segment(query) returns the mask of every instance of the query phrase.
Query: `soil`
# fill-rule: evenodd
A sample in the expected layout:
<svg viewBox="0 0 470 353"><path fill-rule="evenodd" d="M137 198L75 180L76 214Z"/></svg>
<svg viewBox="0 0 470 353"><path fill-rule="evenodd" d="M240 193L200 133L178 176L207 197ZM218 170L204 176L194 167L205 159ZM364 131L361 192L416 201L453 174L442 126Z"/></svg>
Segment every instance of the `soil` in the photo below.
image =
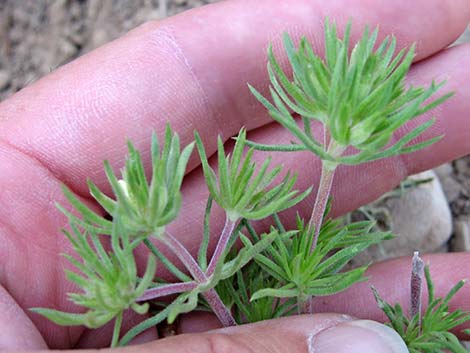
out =
<svg viewBox="0 0 470 353"><path fill-rule="evenodd" d="M136 26L149 20L160 19L194 7L201 6L216 0L54 0L0 0L0 101L54 69L95 48L125 33Z"/></svg>
<svg viewBox="0 0 470 353"><path fill-rule="evenodd" d="M93 49L117 37L140 24L149 20L163 18L191 8L217 1L216 0L51 0L0 0L0 101L56 68ZM452 196L447 195L455 219L465 217L470 220L470 155L448 165L450 178L446 182ZM470 30L460 38L459 42L470 41Z"/></svg>

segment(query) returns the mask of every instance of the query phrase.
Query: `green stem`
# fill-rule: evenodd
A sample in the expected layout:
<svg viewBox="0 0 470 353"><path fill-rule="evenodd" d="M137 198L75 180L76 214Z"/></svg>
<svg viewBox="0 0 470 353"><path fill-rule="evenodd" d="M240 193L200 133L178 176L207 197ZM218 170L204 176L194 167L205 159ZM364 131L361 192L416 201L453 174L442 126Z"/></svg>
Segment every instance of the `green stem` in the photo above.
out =
<svg viewBox="0 0 470 353"><path fill-rule="evenodd" d="M193 279L178 269L167 257L162 254L160 250L156 248L154 244L148 239L144 239L144 243L147 247L163 264L167 269L181 281L183 282L187 282L192 280Z"/></svg>
<svg viewBox="0 0 470 353"><path fill-rule="evenodd" d="M312 296L308 296L305 298L303 298L299 296L298 299L297 303L298 310L298 314L309 314L313 313L313 298Z"/></svg>
<svg viewBox="0 0 470 353"><path fill-rule="evenodd" d="M122 323L123 316L123 312L121 311L118 315L115 320L112 339L111 346L111 348L117 347L119 342L119 336Z"/></svg>
<svg viewBox="0 0 470 353"><path fill-rule="evenodd" d="M157 314L143 321L131 329L124 335L119 343L119 346L125 346L136 336L150 328L154 327L158 324L165 320L172 307L171 304Z"/></svg>

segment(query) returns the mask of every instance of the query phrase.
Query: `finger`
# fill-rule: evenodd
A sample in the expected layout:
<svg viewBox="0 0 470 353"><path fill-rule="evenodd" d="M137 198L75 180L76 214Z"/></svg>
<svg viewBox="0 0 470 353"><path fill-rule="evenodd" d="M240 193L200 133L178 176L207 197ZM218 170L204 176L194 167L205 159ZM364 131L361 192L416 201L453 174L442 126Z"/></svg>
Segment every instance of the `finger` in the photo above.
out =
<svg viewBox="0 0 470 353"><path fill-rule="evenodd" d="M314 297L314 313L341 313L362 319L386 322L387 318L377 305L370 286L375 287L383 299L392 305L401 304L405 314L409 312L410 296L411 257L402 257L402 258L385 261L372 265L367 271L368 281L356 284L340 294L324 297ZM444 254L431 254L423 256L424 262L429 265L435 291L435 297L445 297L448 293L459 281L470 279L470 267L461 265L470 263L470 253L446 253ZM215 327L217 323L214 318L205 316L202 322L195 315L180 319L178 332L185 333L199 332ZM450 312L459 309L470 312L470 284L467 283L453 298L450 303ZM427 288L423 282L423 311L427 306ZM458 329L457 334L461 333L461 329L470 327L470 322Z"/></svg>
<svg viewBox="0 0 470 353"><path fill-rule="evenodd" d="M355 320L344 315L332 314L319 314L312 316L301 316L268 321L247 325L216 330L202 334L187 334L164 339L143 345L114 349L113 352L120 353L144 353L148 352L171 353L188 352L203 353L245 352L258 353L286 352L293 353L299 352L332 353L354 352L369 353L403 353L408 352L405 344L395 331L384 325L369 320Z"/></svg>
<svg viewBox="0 0 470 353"><path fill-rule="evenodd" d="M36 328L20 307L4 288L0 285L0 312L2 313L0 316L0 351L12 350L34 350L47 349L47 345Z"/></svg>
<svg viewBox="0 0 470 353"><path fill-rule="evenodd" d="M74 345L74 348L86 349L97 348L104 348L109 347L113 333L114 325L114 320L112 320L98 329L88 329L84 330L79 339ZM150 315L138 315L134 312L128 309L124 314L122 325L121 332L126 332L130 329L136 326ZM158 335L156 327L153 327L141 333L131 340L130 345L145 343L158 339Z"/></svg>
<svg viewBox="0 0 470 353"><path fill-rule="evenodd" d="M421 151L362 165L358 167L344 166L339 168L333 188L333 215L341 215L376 199L385 192L393 188L407 176L432 168L470 153L470 134L468 114L470 110L470 69L461 63L470 61L470 43L444 51L433 57L414 65L410 73L409 82L414 85L427 85L434 80L448 80L441 93L454 92L454 96L439 107L412 121L397 132L394 138L397 140L424 122L434 117L437 121L432 128L412 143L418 143L437 136L443 136L441 141ZM317 186L319 182L320 170L320 161L310 153L288 153L273 155L273 163L282 164L286 170L299 172L299 177L296 187L303 190L312 185ZM289 132L277 124L254 131L249 138L266 144L279 143L289 144L292 138ZM316 194L315 190L307 200L296 209L310 211ZM261 153L256 157L260 161L266 157L267 153ZM290 219L296 218L285 215ZM308 216L305 211L303 216Z"/></svg>
<svg viewBox="0 0 470 353"><path fill-rule="evenodd" d="M127 36L86 55L19 93L2 104L0 111L2 117L0 139L38 161L80 194L87 195L85 178L90 177L101 187L108 187L101 169L102 160L107 159L120 164L125 153L124 140L128 136L140 147L147 149L151 129L161 130L168 119L186 143L191 140L194 129L198 129L204 139L218 132L225 138L232 136L243 125L250 129L260 126L269 121L260 104L255 104L246 87L247 81L258 87L265 86L267 78L265 71L266 56L265 49L269 41L279 42L281 33L286 30L295 36L306 34L313 39L316 48L321 53L323 32L322 23L325 15L337 20L341 29L351 15L354 20L354 38L358 37L365 24L381 26L381 34L394 33L401 47L417 40L420 59L438 51L454 40L462 32L470 17L470 7L467 0L447 0L393 1L384 6L379 2L349 1L329 2L310 0L281 1L267 0L253 2L240 0L224 2L189 12L162 22L149 24L132 32ZM215 148L215 141L211 138L208 145L209 153ZM421 15L425 7L427 15Z"/></svg>
<svg viewBox="0 0 470 353"><path fill-rule="evenodd" d="M397 139L422 122L434 116L437 121L433 128L415 142L441 135L445 136L441 141L419 152L369 163L357 167L345 166L339 167L334 179L332 192L333 200L332 216L339 216L372 201L395 186L408 175L435 167L445 162L470 153L470 129L468 129L468 113L470 106L470 70L460 63L470 61L470 44L447 50L414 66L410 78L413 84L421 84L434 80L448 79L444 92L455 91L455 95L449 100L438 108L411 122L398 132ZM295 188L302 191L313 185L315 189L306 200L291 209L281 213L286 226L295 225L296 213L308 218L312 209L320 176L320 162L311 152L281 153L272 153L256 152L254 158L260 163L270 154L273 159L272 165L281 164L285 170L299 173ZM196 252L200 238L193 235L194 223L202 219L207 195L204 177L198 170L187 177L184 186L184 196L185 204L181 211L180 222L172 228L181 238L189 248ZM289 144L292 138L288 132L278 124L271 124L250 133L248 139L267 144L277 143ZM213 228L221 227L223 214L215 208ZM259 227L263 231L263 224Z"/></svg>

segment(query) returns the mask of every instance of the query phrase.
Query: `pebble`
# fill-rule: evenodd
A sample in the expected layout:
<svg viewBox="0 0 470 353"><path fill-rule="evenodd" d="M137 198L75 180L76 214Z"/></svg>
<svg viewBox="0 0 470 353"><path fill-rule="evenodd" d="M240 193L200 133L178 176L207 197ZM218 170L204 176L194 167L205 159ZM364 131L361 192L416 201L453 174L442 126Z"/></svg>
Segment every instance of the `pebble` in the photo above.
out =
<svg viewBox="0 0 470 353"><path fill-rule="evenodd" d="M454 201L459 197L461 190L461 186L459 182L455 179L452 165L450 163L446 163L434 169L434 170L438 177L441 183L444 192L448 202L450 203Z"/></svg>
<svg viewBox="0 0 470 353"><path fill-rule="evenodd" d="M452 219L450 209L437 175L431 170L409 177L416 180L432 178L432 181L420 185L407 191L400 197L391 197L384 200L379 206L385 208L390 216L391 230L396 236L394 239L386 241L365 251L352 262L354 266L401 256L411 256L415 250L426 253L439 251L448 241L452 233Z"/></svg>
<svg viewBox="0 0 470 353"><path fill-rule="evenodd" d="M470 251L470 217L466 218L461 218L455 220L454 226L454 235L451 246L451 250L454 252L463 252Z"/></svg>
<svg viewBox="0 0 470 353"><path fill-rule="evenodd" d="M10 81L10 75L8 71L4 70L0 70L0 90L1 90L7 87Z"/></svg>

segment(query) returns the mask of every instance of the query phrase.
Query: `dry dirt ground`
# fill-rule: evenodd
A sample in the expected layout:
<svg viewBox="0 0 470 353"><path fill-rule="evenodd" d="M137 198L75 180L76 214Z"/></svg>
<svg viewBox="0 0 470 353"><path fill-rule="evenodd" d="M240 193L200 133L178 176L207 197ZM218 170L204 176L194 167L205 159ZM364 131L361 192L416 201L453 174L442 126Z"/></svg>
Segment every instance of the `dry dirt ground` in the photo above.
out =
<svg viewBox="0 0 470 353"><path fill-rule="evenodd" d="M0 0L0 101L54 69L66 63L88 51L119 36L135 26L148 20L163 18L193 7L201 6L217 0L45 0ZM452 175L453 198L449 200L454 217L470 217L470 156L451 163ZM470 41L470 30L459 41Z"/></svg>

